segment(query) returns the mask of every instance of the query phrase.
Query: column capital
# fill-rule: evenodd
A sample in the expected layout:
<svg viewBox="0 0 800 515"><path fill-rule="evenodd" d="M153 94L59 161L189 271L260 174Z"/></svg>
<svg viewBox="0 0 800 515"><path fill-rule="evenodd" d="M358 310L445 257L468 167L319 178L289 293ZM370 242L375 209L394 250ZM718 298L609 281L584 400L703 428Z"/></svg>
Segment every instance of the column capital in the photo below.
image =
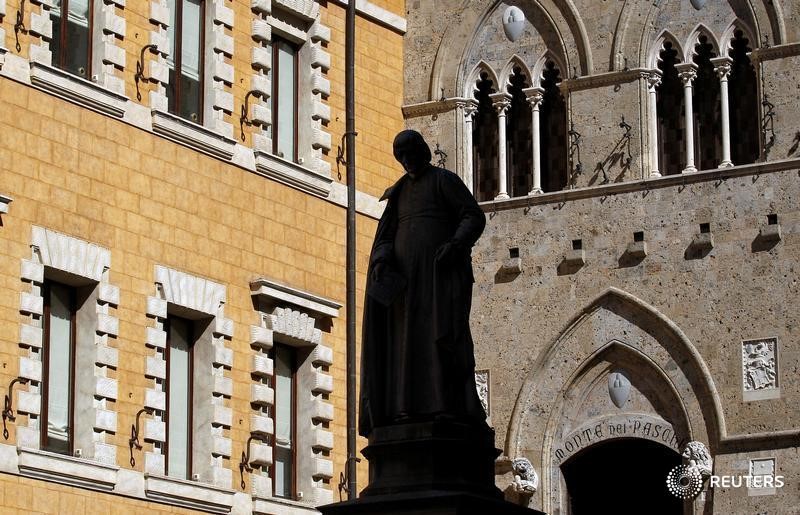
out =
<svg viewBox="0 0 800 515"><path fill-rule="evenodd" d="M647 82L648 88L653 90L661 84L662 80L662 75L660 71L656 70L651 70L643 72L642 76Z"/></svg>
<svg viewBox="0 0 800 515"><path fill-rule="evenodd" d="M714 66L714 70L719 78L722 80L726 79L732 69L732 65L733 61L730 57L724 56L710 59L711 64Z"/></svg>
<svg viewBox="0 0 800 515"><path fill-rule="evenodd" d="M506 111L507 111L511 104L511 96L506 93L501 92L488 95L492 101L493 106L499 115L505 115Z"/></svg>
<svg viewBox="0 0 800 515"><path fill-rule="evenodd" d="M543 101L544 89L540 87L530 87L522 90L525 95L528 102L533 108L537 108L541 103Z"/></svg>
<svg viewBox="0 0 800 515"><path fill-rule="evenodd" d="M477 112L478 108L478 103L476 100L468 99L460 99L456 101L456 107L462 109L464 115L467 120L471 120Z"/></svg>
<svg viewBox="0 0 800 515"><path fill-rule="evenodd" d="M693 82L697 75L697 66L693 63L681 63L675 66L679 77L683 81L684 86L689 85Z"/></svg>

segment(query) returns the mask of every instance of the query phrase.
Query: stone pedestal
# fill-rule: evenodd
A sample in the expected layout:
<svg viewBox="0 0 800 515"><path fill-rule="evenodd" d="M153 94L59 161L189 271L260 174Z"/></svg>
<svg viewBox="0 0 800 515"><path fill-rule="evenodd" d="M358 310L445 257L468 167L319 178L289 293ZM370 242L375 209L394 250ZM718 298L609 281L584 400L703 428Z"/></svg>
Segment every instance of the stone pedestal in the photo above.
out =
<svg viewBox="0 0 800 515"><path fill-rule="evenodd" d="M494 462L500 451L494 448L494 433L487 428L452 422L423 422L375 428L363 453L370 465L369 483L358 499L319 507L323 515L387 514L404 515L535 515L541 513L504 501L501 491L494 486Z"/></svg>

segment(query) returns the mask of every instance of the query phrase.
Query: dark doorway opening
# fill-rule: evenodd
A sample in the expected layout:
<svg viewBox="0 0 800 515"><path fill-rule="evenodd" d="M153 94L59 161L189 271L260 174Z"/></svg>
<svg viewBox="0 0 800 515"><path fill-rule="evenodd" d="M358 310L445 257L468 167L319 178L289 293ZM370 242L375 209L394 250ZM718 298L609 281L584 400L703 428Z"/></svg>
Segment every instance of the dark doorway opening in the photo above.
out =
<svg viewBox="0 0 800 515"><path fill-rule="evenodd" d="M667 475L672 468L681 464L681 457L677 452L649 440L637 439L619 439L595 444L576 455L560 467L566 482L569 501L569 515L611 513L618 515L639 515L645 513L649 515L683 515L683 502L671 494L666 485Z"/></svg>

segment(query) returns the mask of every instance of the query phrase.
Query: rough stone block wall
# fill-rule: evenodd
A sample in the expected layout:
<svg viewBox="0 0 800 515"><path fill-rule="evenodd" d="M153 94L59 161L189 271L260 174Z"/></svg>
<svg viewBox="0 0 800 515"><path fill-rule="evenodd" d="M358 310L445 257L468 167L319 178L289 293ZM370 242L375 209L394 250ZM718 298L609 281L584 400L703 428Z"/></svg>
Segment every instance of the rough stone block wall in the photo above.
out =
<svg viewBox="0 0 800 515"><path fill-rule="evenodd" d="M526 380L539 375L569 377L582 363L565 362L550 370L537 370L535 364L558 337L573 330L570 325L598 296L611 287L632 294L675 324L698 351L719 394L728 435L790 431L800 427L796 406L800 399L800 386L792 372L800 363L800 357L794 344L800 286L793 278L800 253L800 221L798 168L796 164L781 171L761 173L757 166L745 174L712 176L685 184L654 181L646 187L604 191L565 199L546 195L530 205L497 210L487 204L488 226L473 254L476 275L472 325L478 369L490 369L492 417L499 447L541 456L542 447L529 447L550 414L535 412L521 395ZM779 362L780 397L774 399L743 402L742 340L776 336L782 352ZM719 456L715 474L739 474L747 460L763 456L776 456L782 473L791 479L799 467L792 449L773 448L767 443L745 450L709 448ZM797 504L796 492L790 487L779 490L775 497L751 497L739 490L714 490L714 513L743 512ZM506 441L513 411L529 412L520 441ZM709 224L714 247L705 255L694 252L692 243L705 223ZM509 248L518 248L524 272L514 277L505 277L500 270L509 257ZM624 256L638 231L643 232L648 255L638 262ZM576 269L563 265L575 239L581 239L586 263ZM776 213L782 236L778 243L765 245L759 235ZM612 327L591 326L593 331L626 338Z"/></svg>

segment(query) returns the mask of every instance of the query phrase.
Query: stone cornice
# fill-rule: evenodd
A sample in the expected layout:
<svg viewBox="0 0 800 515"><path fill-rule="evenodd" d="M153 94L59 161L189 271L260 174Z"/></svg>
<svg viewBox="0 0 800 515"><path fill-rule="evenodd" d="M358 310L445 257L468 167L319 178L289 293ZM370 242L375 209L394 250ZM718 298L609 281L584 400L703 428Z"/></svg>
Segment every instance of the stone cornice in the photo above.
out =
<svg viewBox="0 0 800 515"><path fill-rule="evenodd" d="M563 80L559 87L568 91L576 91L594 88L631 82L643 78L652 73L652 70L641 68L633 68L635 69L624 70L586 76L568 79Z"/></svg>
<svg viewBox="0 0 800 515"><path fill-rule="evenodd" d="M475 100L458 97L453 97L434 101L430 101L402 106L402 112L405 119L436 115L454 110L458 107L462 107L470 103L475 103Z"/></svg>
<svg viewBox="0 0 800 515"><path fill-rule="evenodd" d="M773 60L786 57L796 56L800 55L800 43L788 43L790 44L785 44L759 48L752 51L749 55L753 61L764 61Z"/></svg>
<svg viewBox="0 0 800 515"><path fill-rule="evenodd" d="M275 282L265 278L258 278L250 283L251 295L255 297L262 296L273 301L278 301L278 304L289 303L305 309L311 312L316 317L328 317L335 318L339 316L339 309L343 306L340 303L317 295Z"/></svg>
<svg viewBox="0 0 800 515"><path fill-rule="evenodd" d="M496 200L481 202L480 206L487 212L492 212L527 207L535 205L566 202L575 200L620 194L716 180L724 180L729 178L777 172L795 169L800 169L800 158L795 158L762 163L758 163L684 174L679 174L597 186L580 188L536 195L532 195L504 200Z"/></svg>
<svg viewBox="0 0 800 515"><path fill-rule="evenodd" d="M392 30L403 36L407 30L407 24L406 19L387 10L367 0L356 0L356 12L360 15ZM348 0L333 0L333 2L344 7L348 5Z"/></svg>

